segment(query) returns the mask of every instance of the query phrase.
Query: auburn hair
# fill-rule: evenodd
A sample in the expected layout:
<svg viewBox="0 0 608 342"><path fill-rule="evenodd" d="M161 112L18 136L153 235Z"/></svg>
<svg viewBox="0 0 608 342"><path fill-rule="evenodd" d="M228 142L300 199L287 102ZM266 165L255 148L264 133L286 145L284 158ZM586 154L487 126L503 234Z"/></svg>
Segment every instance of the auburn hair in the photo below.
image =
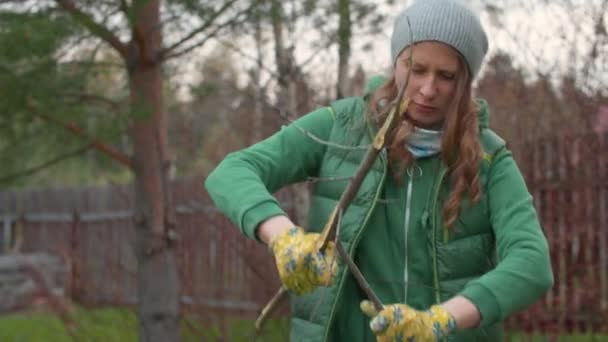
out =
<svg viewBox="0 0 608 342"><path fill-rule="evenodd" d="M480 108L472 98L472 77L461 55L459 61L462 72L457 79L456 92L449 110L445 117L441 145L441 157L446 166L451 187L451 191L443 207L444 225L451 229L458 218L460 205L466 194L473 203L480 201L481 195L481 188L479 180L480 164L482 157L482 149L479 139L479 122L478 115ZM396 181L401 182L405 171L414 164L414 157L406 147L406 141L413 128L413 124L405 119L389 133L390 144L388 148L389 166ZM393 104L396 100L399 91L393 73L386 82L372 94L368 102L368 116L379 125L385 120L388 113L385 109L387 104Z"/></svg>

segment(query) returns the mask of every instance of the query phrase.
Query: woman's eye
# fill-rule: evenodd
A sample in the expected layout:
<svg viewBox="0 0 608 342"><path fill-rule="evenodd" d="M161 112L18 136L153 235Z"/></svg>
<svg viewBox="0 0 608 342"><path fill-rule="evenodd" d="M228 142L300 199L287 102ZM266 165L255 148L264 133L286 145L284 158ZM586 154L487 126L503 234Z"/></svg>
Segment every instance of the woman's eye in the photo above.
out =
<svg viewBox="0 0 608 342"><path fill-rule="evenodd" d="M441 77L446 80L453 80L455 79L455 75L452 73L441 73Z"/></svg>

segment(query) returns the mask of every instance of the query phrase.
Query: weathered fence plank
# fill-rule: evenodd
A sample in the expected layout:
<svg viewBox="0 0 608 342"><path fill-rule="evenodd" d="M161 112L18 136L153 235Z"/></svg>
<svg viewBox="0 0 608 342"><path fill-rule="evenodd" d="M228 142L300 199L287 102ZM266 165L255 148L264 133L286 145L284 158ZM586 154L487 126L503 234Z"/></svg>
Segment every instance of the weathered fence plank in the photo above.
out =
<svg viewBox="0 0 608 342"><path fill-rule="evenodd" d="M578 331L608 332L608 325L605 319L608 315L606 281L608 270L606 259L608 240L607 204L608 200L608 167L605 154L608 150L607 135L590 134L585 136L552 138L536 141L518 150L528 152L518 158L549 242L556 283L552 290L540 301L524 312L510 319L507 326L514 329L551 332Z"/></svg>

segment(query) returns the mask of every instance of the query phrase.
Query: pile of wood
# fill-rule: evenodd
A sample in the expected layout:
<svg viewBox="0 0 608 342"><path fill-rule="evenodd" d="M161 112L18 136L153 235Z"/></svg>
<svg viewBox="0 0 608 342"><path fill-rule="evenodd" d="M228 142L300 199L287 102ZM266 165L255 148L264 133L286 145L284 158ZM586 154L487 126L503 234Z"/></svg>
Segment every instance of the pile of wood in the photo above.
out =
<svg viewBox="0 0 608 342"><path fill-rule="evenodd" d="M0 314L12 312L19 310L30 309L42 306L55 311L63 311L67 309L66 300L69 290L69 266L64 259L58 256L42 253L31 254L0 255Z"/></svg>

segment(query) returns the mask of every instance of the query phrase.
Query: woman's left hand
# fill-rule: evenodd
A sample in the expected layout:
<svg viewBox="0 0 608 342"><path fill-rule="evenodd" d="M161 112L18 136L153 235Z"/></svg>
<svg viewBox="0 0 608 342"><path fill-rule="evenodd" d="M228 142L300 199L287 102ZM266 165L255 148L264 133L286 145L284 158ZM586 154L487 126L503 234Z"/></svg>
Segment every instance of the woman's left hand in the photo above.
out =
<svg viewBox="0 0 608 342"><path fill-rule="evenodd" d="M404 304L397 304L387 305L378 313L371 302L365 300L361 302L361 310L367 315L372 318L370 325L371 330L376 334L378 342L394 342L398 341L409 342L431 342L440 341L457 327L453 318L445 309L438 305L432 306L429 310L423 311L418 311Z"/></svg>

